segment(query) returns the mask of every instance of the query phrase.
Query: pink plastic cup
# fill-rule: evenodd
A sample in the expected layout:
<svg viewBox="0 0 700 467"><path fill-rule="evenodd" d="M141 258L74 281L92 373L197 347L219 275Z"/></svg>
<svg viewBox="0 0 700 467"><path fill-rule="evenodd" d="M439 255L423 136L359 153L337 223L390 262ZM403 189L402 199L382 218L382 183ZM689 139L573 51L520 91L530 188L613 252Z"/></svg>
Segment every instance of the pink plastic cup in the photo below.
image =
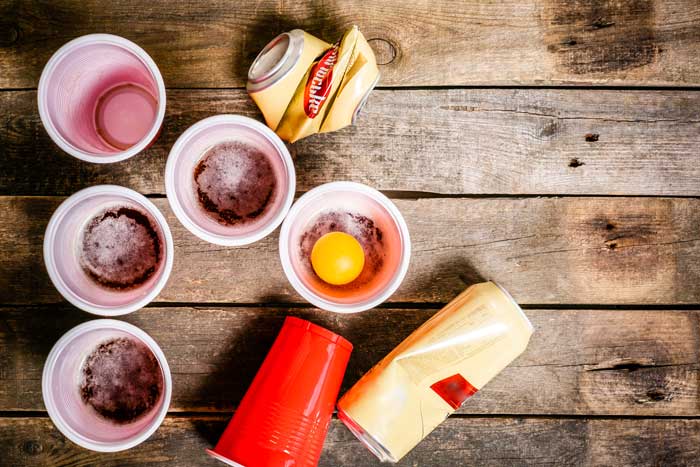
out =
<svg viewBox="0 0 700 467"><path fill-rule="evenodd" d="M81 309L102 316L116 316L132 312L141 308L154 299L165 285L172 269L174 253L173 241L170 230L164 217L153 203L140 194L127 188L113 185L100 185L81 190L65 200L56 210L50 220L45 233L43 249L45 264L50 278L61 295L72 304ZM78 244L85 227L95 216L109 208L122 206L134 208L146 214L158 237L161 258L155 270L144 282L132 287L121 290L110 289L97 283L89 277L82 266Z"/></svg>
<svg viewBox="0 0 700 467"><path fill-rule="evenodd" d="M128 323L109 319L99 319L80 324L69 331L55 344L46 361L42 377L42 390L44 402L50 418L61 433L78 445L94 451L107 452L121 451L133 447L147 439L161 424L169 408L172 391L172 380L168 364L162 351L156 342L142 330ZM144 344L154 355L162 372L163 386L159 398L150 410L131 423L125 424L116 424L103 418L82 400L80 390L82 367L86 359L101 343L118 338L127 338Z"/></svg>
<svg viewBox="0 0 700 467"><path fill-rule="evenodd" d="M50 137L62 150L79 159L96 163L109 163L124 160L135 155L151 144L157 137L165 115L166 95L162 77L155 63L145 51L132 42L121 37L107 34L90 34L73 40L61 47L46 64L41 76L38 89L38 104L41 120Z"/></svg>
<svg viewBox="0 0 700 467"><path fill-rule="evenodd" d="M350 313L368 310L383 302L393 294L402 282L408 269L411 251L410 237L407 226L399 210L388 198L378 191L365 185L351 182L333 182L316 187L300 197L290 210L282 226L279 241L279 252L284 271L290 283L300 295L317 307L333 312ZM365 267L356 281L344 286L335 286L325 283L315 274L309 260L310 248L314 245L308 241L315 226L324 225L323 231L343 231L357 237L353 229L346 228L353 222L358 222L362 231L370 231L375 256L381 258L381 262L368 256L367 246L363 245L365 252ZM341 213L340 221L327 217L334 213ZM343 219L353 215L354 219L343 227Z"/></svg>
<svg viewBox="0 0 700 467"><path fill-rule="evenodd" d="M264 124L247 117L236 115L218 115L201 120L186 130L178 139L171 150L167 161L165 175L165 185L168 200L177 218L191 233L208 242L225 246L239 246L249 244L264 238L280 225L292 203L296 186L296 177L293 161L288 150L280 138ZM195 186L194 175L196 166L208 150L215 145L224 142L240 142L256 148L265 155L272 169L276 185L275 192L263 214L254 220L236 225L224 225L209 215L200 204Z"/></svg>

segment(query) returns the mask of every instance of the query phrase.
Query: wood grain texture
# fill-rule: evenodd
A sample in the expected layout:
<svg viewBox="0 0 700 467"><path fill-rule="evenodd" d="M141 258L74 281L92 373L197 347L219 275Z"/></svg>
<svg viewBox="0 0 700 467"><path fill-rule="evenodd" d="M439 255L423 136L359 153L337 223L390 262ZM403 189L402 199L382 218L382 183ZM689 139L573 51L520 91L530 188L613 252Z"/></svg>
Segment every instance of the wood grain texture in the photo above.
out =
<svg viewBox="0 0 700 467"><path fill-rule="evenodd" d="M536 330L525 353L464 405L460 414L519 414L673 416L700 416L699 361L700 311L657 311L525 310ZM128 321L143 329L157 341L167 357L173 377L173 397L170 409L176 412L232 411L243 396L288 314L303 317L341 334L355 344L341 392L346 390L422 323L435 313L437 309L381 309L354 315L339 315L313 309L172 307L168 308L146 308L126 317ZM44 410L41 395L41 374L44 361L50 349L63 333L89 317L78 310L55 307L0 308L0 411Z"/></svg>
<svg viewBox="0 0 700 467"><path fill-rule="evenodd" d="M412 239L412 255L408 275L390 302L448 302L469 284L487 279L497 280L522 304L700 304L700 240L697 235L700 222L700 199L670 198L575 198L478 199L458 198L396 199L396 204L406 219ZM155 204L165 213L173 234L175 246L174 270L167 285L156 302L273 303L303 302L302 298L294 292L283 273L279 258L277 232L250 246L238 248L219 247L200 240L184 229L171 212L166 199L154 199ZM0 295L1 304L33 304L62 302L45 272L42 255L43 232L52 213L62 199L57 197L0 197L0 211L3 215L0 231Z"/></svg>
<svg viewBox="0 0 700 467"><path fill-rule="evenodd" d="M243 87L248 67L261 48L278 33L300 27L332 43L352 24L358 24L378 54L383 85L398 86L536 84L700 85L700 56L697 49L700 36L700 6L693 0L641 0L570 2L565 0L484 2L479 0L430 2L374 1L284 2L280 0L230 2L218 0L203 5L199 2L137 1L3 1L0 6L0 88L35 88L42 68L53 52L70 39L91 32L109 32L127 37L147 49L159 66L169 87Z"/></svg>
<svg viewBox="0 0 700 467"><path fill-rule="evenodd" d="M700 450L700 420L660 419L648 420L486 418L450 418L442 424L400 462L397 467L451 466L455 465L508 466L545 465L570 466L695 466ZM219 462L208 458L203 450L213 446L226 424L224 417L197 416L185 418L168 417L156 433L144 443L127 451L111 454L95 453L78 447L65 439L46 418L24 418L0 419L0 446L4 467L57 467L73 465L98 465L102 467L141 466L221 466ZM332 421L319 465L323 467L365 467L381 465L337 419Z"/></svg>
<svg viewBox="0 0 700 467"><path fill-rule="evenodd" d="M456 194L602 194L699 196L700 93L687 91L641 91L458 89L448 90L374 91L356 126L331 134L313 136L289 146L296 162L298 187L302 192L322 183L339 180L359 181L383 190ZM168 104L163 132L153 147L123 163L104 165L83 163L63 153L49 138L38 117L35 91L0 92L0 194L46 195L69 194L82 187L102 183L122 184L147 194L164 193L163 176L167 155L178 136L196 121L215 114L233 113L262 118L244 90L170 90Z"/></svg>

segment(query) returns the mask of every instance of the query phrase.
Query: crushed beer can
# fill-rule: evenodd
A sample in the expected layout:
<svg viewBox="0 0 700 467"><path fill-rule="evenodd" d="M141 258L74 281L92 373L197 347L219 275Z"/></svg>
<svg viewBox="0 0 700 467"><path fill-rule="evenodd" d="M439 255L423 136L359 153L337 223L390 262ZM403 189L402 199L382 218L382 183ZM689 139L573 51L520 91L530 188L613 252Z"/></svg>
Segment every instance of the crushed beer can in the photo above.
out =
<svg viewBox="0 0 700 467"><path fill-rule="evenodd" d="M267 124L285 141L294 142L312 134L334 131L354 123L366 101L369 94L379 80L379 73L374 53L357 26L353 26L335 44L329 44L299 29L284 33L272 40L259 54L249 69L247 88L249 94L262 112Z"/></svg>
<svg viewBox="0 0 700 467"><path fill-rule="evenodd" d="M338 417L366 447L382 461L397 462L469 398L478 391L524 351L533 332L533 327L521 309L506 291L492 281L471 286L417 329L356 383L338 402Z"/></svg>

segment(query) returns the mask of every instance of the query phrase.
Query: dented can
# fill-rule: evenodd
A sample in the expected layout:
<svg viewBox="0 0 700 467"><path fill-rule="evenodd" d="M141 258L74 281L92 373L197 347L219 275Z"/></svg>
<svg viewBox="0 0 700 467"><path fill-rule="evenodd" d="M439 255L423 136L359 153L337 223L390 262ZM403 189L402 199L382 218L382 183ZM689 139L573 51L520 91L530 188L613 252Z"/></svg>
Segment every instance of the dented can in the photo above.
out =
<svg viewBox="0 0 700 467"><path fill-rule="evenodd" d="M379 72L373 51L357 27L353 26L344 35L342 39L331 45L299 29L281 34L271 41L259 54L249 69L247 87L248 93L262 112L267 123L284 141L293 142L312 134L337 130L353 123L379 79Z"/></svg>
<svg viewBox="0 0 700 467"><path fill-rule="evenodd" d="M415 331L356 383L338 402L338 417L381 461L397 462L452 413L524 351L533 332L533 327L521 309L506 291L492 281L471 286Z"/></svg>

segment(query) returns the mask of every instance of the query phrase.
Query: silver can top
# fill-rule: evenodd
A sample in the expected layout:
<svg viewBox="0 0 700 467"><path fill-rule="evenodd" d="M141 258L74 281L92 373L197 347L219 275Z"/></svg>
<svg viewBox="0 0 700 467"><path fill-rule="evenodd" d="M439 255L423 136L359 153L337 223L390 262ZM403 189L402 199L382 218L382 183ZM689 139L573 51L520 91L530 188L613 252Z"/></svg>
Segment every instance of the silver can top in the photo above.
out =
<svg viewBox="0 0 700 467"><path fill-rule="evenodd" d="M296 29L279 35L266 45L253 62L248 72L248 79L247 88L249 92L258 92L276 83L289 73L301 57L304 45L304 33L301 29Z"/></svg>

